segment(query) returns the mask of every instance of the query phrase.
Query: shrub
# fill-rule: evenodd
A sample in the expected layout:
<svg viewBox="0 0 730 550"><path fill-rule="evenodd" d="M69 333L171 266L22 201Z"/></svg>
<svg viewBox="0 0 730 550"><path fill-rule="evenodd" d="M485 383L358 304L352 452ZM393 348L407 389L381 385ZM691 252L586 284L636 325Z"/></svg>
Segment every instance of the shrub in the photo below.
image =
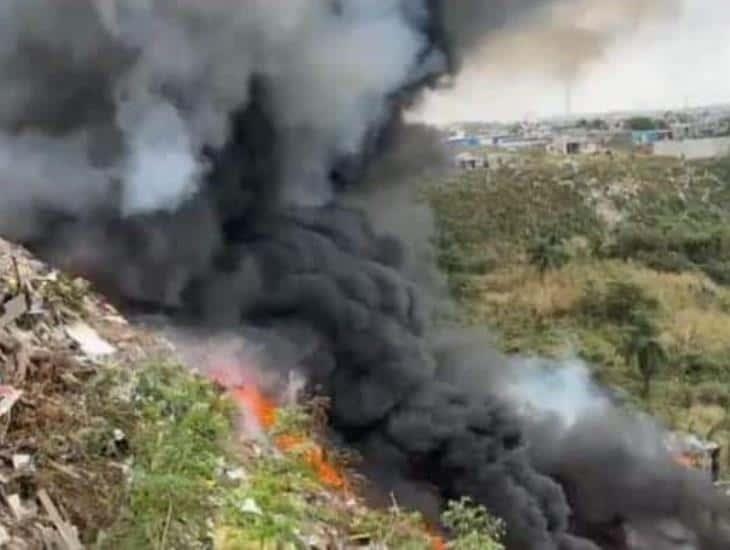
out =
<svg viewBox="0 0 730 550"><path fill-rule="evenodd" d="M653 250L651 251L640 251L635 254L634 258L650 268L659 271L671 273L679 273L692 270L698 267L684 255L678 252L662 250Z"/></svg>
<svg viewBox="0 0 730 550"><path fill-rule="evenodd" d="M612 257L617 257L625 260L636 257L640 252L647 252L664 251L669 247L665 236L662 231L655 227L648 227L636 224L627 224L619 229L616 234L614 242L608 249L607 254Z"/></svg>
<svg viewBox="0 0 730 550"><path fill-rule="evenodd" d="M700 353L686 353L681 355L674 360L674 364L680 367L681 371L687 382L698 383L713 378L717 380L727 379L727 371L726 362L720 358Z"/></svg>
<svg viewBox="0 0 730 550"><path fill-rule="evenodd" d="M605 257L613 257L623 259L635 259L654 269L672 272L699 269L721 284L730 284L730 231L725 220L713 215L709 212L686 211L679 214L670 214L665 213L649 215L644 219L628 222L617 231L610 245L598 251Z"/></svg>
<svg viewBox="0 0 730 550"><path fill-rule="evenodd" d="M558 269L564 265L569 261L570 257L563 242L554 232L548 235L539 237L530 244L527 251L530 263L536 267L542 275L549 270Z"/></svg>
<svg viewBox="0 0 730 550"><path fill-rule="evenodd" d="M694 399L705 405L717 405L726 408L730 405L730 384L714 381L707 381L701 383L694 388Z"/></svg>
<svg viewBox="0 0 730 550"><path fill-rule="evenodd" d="M442 518L444 524L454 535L448 547L457 550L503 550L504 546L500 542L504 529L503 522L489 515L485 508L474 504L469 498L465 497L458 501L451 501Z"/></svg>
<svg viewBox="0 0 730 550"><path fill-rule="evenodd" d="M599 321L606 321L621 325L625 325L635 322L639 316L643 316L656 312L659 306L658 301L647 294L643 288L632 282L628 281L610 280L604 289L600 289L590 283L586 286L580 305L580 309L584 315Z"/></svg>

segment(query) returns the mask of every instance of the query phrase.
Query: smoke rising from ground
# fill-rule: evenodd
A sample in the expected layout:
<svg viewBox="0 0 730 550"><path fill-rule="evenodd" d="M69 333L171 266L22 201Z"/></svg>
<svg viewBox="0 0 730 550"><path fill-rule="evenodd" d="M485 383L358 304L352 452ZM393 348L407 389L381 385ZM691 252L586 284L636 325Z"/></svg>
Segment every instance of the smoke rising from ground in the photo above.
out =
<svg viewBox="0 0 730 550"><path fill-rule="evenodd" d="M620 467L606 460L601 445L614 445L616 424L607 424L599 446L578 426L549 421L543 433L533 429L537 422L517 411L501 366L511 362L464 333L444 334L431 323L435 303L425 296L435 280L421 262L429 253L423 238L430 218L398 184L419 165L429 132L403 129L399 117L420 91L459 64L482 32L506 26L544 3L432 0L291 0L285 9L267 0L218 0L214 2L13 0L1 8L10 35L0 34L0 74L7 83L0 92L0 233L19 239L58 263L83 272L130 307L171 315L176 321L242 331L274 349L292 350L288 358L332 401L331 424L341 442L359 449L382 488L434 486L435 501L469 494L507 521L510 549L585 549L614 521L654 523L668 515L719 544L725 540L697 517L680 511L701 505L699 480L664 493L664 482L684 480L682 472L661 462L663 477L635 484L633 477L660 463L625 451ZM625 479L616 485L638 504L662 495L662 507L621 505L625 498L605 489L610 505L594 507L592 489L605 490L597 479ZM541 440L550 427L559 439ZM404 240L385 233L385 229L404 234ZM531 400L539 403L539 384Z"/></svg>
<svg viewBox="0 0 730 550"><path fill-rule="evenodd" d="M603 2L595 0L556 0L540 3L520 17L511 16L507 24L489 35L473 50L468 62L476 71L478 67L489 67L510 74L538 74L554 78L562 82L571 82L581 77L584 70L593 63L599 61L611 46L635 32L643 26L668 20L680 14L681 0L618 0L611 2Z"/></svg>
<svg viewBox="0 0 730 550"><path fill-rule="evenodd" d="M522 3L525 8L517 13L510 10L512 3L482 2L483 9L489 9L486 4L500 4L503 10L502 23L489 34L469 33L469 21L473 22L476 8L461 10L466 30L457 36L471 37L466 55L459 58L464 70L451 83L451 89L437 90L427 95L427 100L412 111L413 119L445 122L482 116L489 110L493 118L522 117L538 104L552 111L558 109L563 114L559 91L564 86L570 91L579 86L593 71L612 59L613 54L639 37L651 34L666 25L668 35L677 31L669 26L680 21L689 8L686 0L616 0L609 2L594 0L547 0ZM507 89L499 91L489 82L501 82ZM631 62L631 53L625 53L626 62ZM491 109L483 106L485 102L493 103ZM593 90L592 97L599 93Z"/></svg>

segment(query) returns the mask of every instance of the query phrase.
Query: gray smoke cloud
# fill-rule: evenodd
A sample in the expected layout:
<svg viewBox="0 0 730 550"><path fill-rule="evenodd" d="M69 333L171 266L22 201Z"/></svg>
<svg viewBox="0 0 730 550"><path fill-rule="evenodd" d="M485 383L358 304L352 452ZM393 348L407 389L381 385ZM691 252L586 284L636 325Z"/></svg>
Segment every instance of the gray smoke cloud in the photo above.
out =
<svg viewBox="0 0 730 550"><path fill-rule="evenodd" d="M19 157L17 162L3 164L0 175L12 200L0 206L2 228L7 235L22 229L17 214L50 205L75 214L107 202L117 186L121 186L119 209L126 215L176 209L198 189L206 167L200 156L201 147L221 147L228 139L231 114L247 104L248 85L253 73L270 81L273 92L270 99L277 129L283 133L281 179L290 183L279 189L294 203L320 204L332 198L327 171L334 158L360 153L369 131L390 116L388 97L403 86L444 70L446 59L443 53L432 49L416 24L427 17L425 3L388 0L379 2L290 0L285 9L271 2L224 0L209 2L86 0L71 3L52 0L11 0L3 4L0 43L0 134L5 152ZM38 162L64 167L51 185L35 182L29 166ZM55 140L72 141L75 145L59 145ZM39 134L47 139L29 139L29 134Z"/></svg>
<svg viewBox="0 0 730 550"><path fill-rule="evenodd" d="M431 217L396 183L437 167L439 154L428 131L402 128L401 115L421 91L458 66L481 42L479 35L531 19L545 2L418 0L290 0L285 7L269 0L135 0L9 0L0 7L0 222L0 233L23 241L50 260L85 274L127 308L166 314L171 321L240 332L289 351L314 388L331 398L330 423L340 442L361 450L367 467L384 490L433 485L431 503L468 494L508 522L508 547L520 550L594 549L607 523L653 523L669 515L708 540L727 548L727 538L684 509L705 505L700 482L665 491L685 476L660 459L645 459L615 442L623 424L597 421L601 429L551 420L545 426L520 412L510 386L550 413L566 414L556 403L540 399L545 384L518 380L509 383L499 365L511 365L480 337L442 333L433 327L428 289L435 285L427 240ZM659 465L663 474L638 484L635 478ZM606 493L609 505L594 506L592 488ZM615 477L626 498L604 484ZM580 386L579 379L570 395L580 404ZM643 505L622 507L627 497ZM658 494L663 507L649 506Z"/></svg>
<svg viewBox="0 0 730 550"><path fill-rule="evenodd" d="M501 70L508 74L537 73L562 81L571 82L582 76L583 71L593 63L599 61L612 46L649 24L665 22L679 15L682 8L682 0L615 0L611 2L596 0L555 0L550 2L532 2L532 8L518 17L512 16L508 23L487 36L473 49L470 64L475 67L486 66Z"/></svg>

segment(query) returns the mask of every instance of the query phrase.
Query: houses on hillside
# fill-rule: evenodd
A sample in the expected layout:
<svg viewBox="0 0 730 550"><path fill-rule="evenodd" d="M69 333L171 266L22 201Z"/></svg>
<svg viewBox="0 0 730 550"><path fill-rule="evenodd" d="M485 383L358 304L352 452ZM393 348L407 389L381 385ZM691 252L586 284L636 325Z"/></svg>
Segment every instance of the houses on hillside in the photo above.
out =
<svg viewBox="0 0 730 550"><path fill-rule="evenodd" d="M694 159L730 155L730 110L708 109L694 112L667 113L650 116L610 116L588 120L524 122L510 124L488 123L472 123L453 127L444 136L444 143L450 152L456 166L467 170L490 167L489 158L500 154L527 151L565 156L607 154L618 152L646 154Z"/></svg>

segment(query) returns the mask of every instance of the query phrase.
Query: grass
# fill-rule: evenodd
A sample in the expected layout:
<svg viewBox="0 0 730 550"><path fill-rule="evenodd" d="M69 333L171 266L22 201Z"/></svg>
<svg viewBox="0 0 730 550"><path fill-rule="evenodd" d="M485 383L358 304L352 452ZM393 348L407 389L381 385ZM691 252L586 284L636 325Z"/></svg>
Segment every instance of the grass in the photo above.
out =
<svg viewBox="0 0 730 550"><path fill-rule="evenodd" d="M235 411L230 401L208 382L175 365L144 365L133 378L133 399L125 408L125 413L133 412L133 418L127 418L130 438L131 473L119 519L98 538L95 549L175 549L215 548L226 550L304 548L311 544L323 546L334 541L348 541L348 547L370 544L384 544L386 548L424 549L433 547L420 516L396 510L370 510L354 497L338 494L322 484L306 459L306 448L283 454L276 452L264 442L241 443L234 432ZM311 434L317 424L316 406L284 410L273 433ZM225 472L239 472L233 478Z"/></svg>
<svg viewBox="0 0 730 550"><path fill-rule="evenodd" d="M228 458L227 446L232 440L231 408L227 402L207 383L184 372L178 367L167 365L151 365L141 370L136 385L134 403L137 416L130 435L132 452L134 459L126 512L99 547L124 549L205 548L212 539L212 521L216 513L221 490L220 470Z"/></svg>
<svg viewBox="0 0 730 550"><path fill-rule="evenodd" d="M536 352L557 357L579 356L593 364L598 376L608 383L623 387L636 395L640 387L640 373L623 355L626 319L612 317L605 296L609 286L619 280L637 288L649 303L654 303L653 319L658 328L660 338L670 357L669 363L658 378L652 402L642 404L669 422L687 412L693 418L695 412L704 416L703 406L727 402L730 392L730 313L727 308L730 290L716 285L702 274L671 274L656 272L640 265L612 260L596 260L583 263L573 263L542 277L530 266L520 265L491 274L479 282L471 318L474 322L491 324L501 330L504 348L516 352ZM706 431L710 427L707 421L698 418L697 425ZM630 312L628 306L618 305L615 313Z"/></svg>
<svg viewBox="0 0 730 550"><path fill-rule="evenodd" d="M635 404L660 416L672 427L712 436L726 448L730 445L730 237L730 161L691 163L664 159L635 157L560 159L533 155L524 157L507 169L470 172L457 181L430 188L428 194L439 224L442 265L465 309L465 322L492 326L501 336L501 345L508 352L538 353L554 357L580 357L590 362L598 379L627 391ZM650 397L642 400L641 373L626 351L633 325L643 318L666 350L667 360L656 377ZM560 262L536 256L535 250L553 254ZM551 241L551 251L538 244Z"/></svg>

